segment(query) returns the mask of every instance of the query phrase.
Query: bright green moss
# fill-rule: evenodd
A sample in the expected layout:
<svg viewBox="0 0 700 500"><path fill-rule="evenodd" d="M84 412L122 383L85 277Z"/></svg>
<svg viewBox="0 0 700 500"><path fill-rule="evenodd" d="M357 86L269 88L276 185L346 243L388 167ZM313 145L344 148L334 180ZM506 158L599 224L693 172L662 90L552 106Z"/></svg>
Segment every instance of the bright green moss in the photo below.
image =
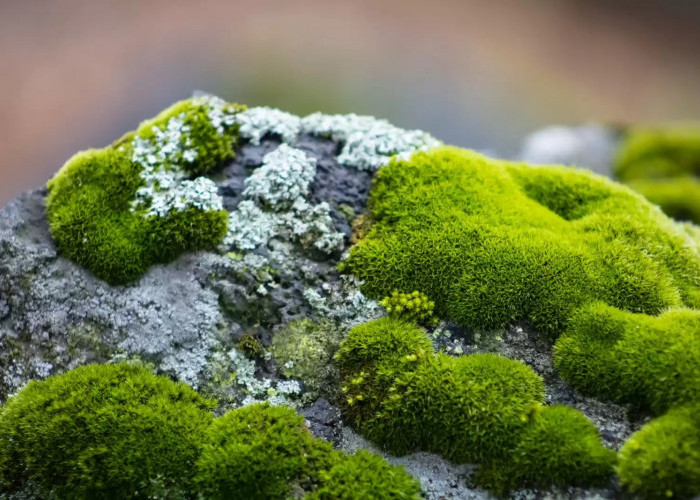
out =
<svg viewBox="0 0 700 500"><path fill-rule="evenodd" d="M597 300L626 311L656 314L669 307L700 307L700 259L686 232L640 196L625 187L591 173L563 167L537 167L489 159L478 154L455 148L441 148L417 154L407 161L395 160L379 171L371 192L370 209L375 222L369 233L355 245L341 268L365 280L363 291L375 299L397 291L421 290L435 301L435 314L474 328L488 330L498 328L516 320L528 321L538 330L555 338L565 327L575 309Z"/></svg>
<svg viewBox="0 0 700 500"><path fill-rule="evenodd" d="M228 216L225 210L206 210L193 206L168 212L165 216L148 214L149 200L135 206L138 191L147 184L142 174L148 160L150 167L168 170L179 168L193 176L210 171L232 157L237 135L236 126L226 127L221 135L207 118L206 105L192 100L178 103L107 148L84 151L73 156L48 184L47 215L52 236L61 254L89 269L97 276L113 284L121 284L136 279L153 264L169 262L184 252L215 247L226 233ZM167 128L173 116L189 128L178 127L177 134ZM193 160L185 161L183 150L197 151ZM154 127L171 142L156 141Z"/></svg>
<svg viewBox="0 0 700 500"><path fill-rule="evenodd" d="M289 408L264 404L256 404L230 412L216 420L207 433L206 442L196 467L197 471L195 479L196 490L211 499L247 498L252 499L287 498L293 486L306 490L312 489L319 481L319 472L330 468L342 458L335 454L330 443L313 437L304 424L304 419Z"/></svg>
<svg viewBox="0 0 700 500"><path fill-rule="evenodd" d="M321 391L326 396L329 388L337 387L338 378L337 371L332 363L332 358L340 343L342 332L333 322L326 320L316 322L306 319L292 323L274 334L272 342L271 351L280 368L281 372L285 377L297 379L303 381L307 389L316 395Z"/></svg>
<svg viewBox="0 0 700 500"><path fill-rule="evenodd" d="M583 392L596 396L649 408L658 415L671 407L700 400L700 310L673 310L665 312L657 317L623 312L603 304L595 304L578 311L572 319L568 330L558 340L554 349L554 364L561 376Z"/></svg>
<svg viewBox="0 0 700 500"><path fill-rule="evenodd" d="M532 416L520 436L517 443L504 459L491 463L479 469L476 480L478 484L498 493L504 493L514 488L525 486L531 487L568 486L576 485L589 486L605 484L612 476L616 453L603 447L597 428L583 414L569 407L563 406L549 406L538 409Z"/></svg>
<svg viewBox="0 0 700 500"><path fill-rule="evenodd" d="M19 491L30 482L53 498L143 498L160 493L164 484L172 492L186 489L193 475L193 469L204 432L212 420L211 411L213 403L202 398L185 384L172 382L169 378L154 375L145 369L126 365L90 365L38 382L33 382L7 402L0 412L0 492Z"/></svg>
<svg viewBox="0 0 700 500"><path fill-rule="evenodd" d="M700 222L700 145L700 126L677 126L676 127L631 129L623 140L614 160L614 170L617 177L644 195L652 202L658 205L669 215L675 218Z"/></svg>
<svg viewBox="0 0 700 500"><path fill-rule="evenodd" d="M691 498L700 494L700 405L695 404L670 410L666 415L654 420L630 437L621 450L619 456L618 472L621 484L637 496L648 499L679 498Z"/></svg>
<svg viewBox="0 0 700 500"><path fill-rule="evenodd" d="M428 326L437 324L438 320L433 314L435 303L429 299L426 295L416 291L409 293L402 293L394 290L391 295L386 297L380 301L380 305L384 307L390 316L403 319L407 321L423 324Z"/></svg>
<svg viewBox="0 0 700 500"><path fill-rule="evenodd" d="M455 462L480 461L500 456L514 444L530 413L544 398L543 382L530 368L521 363L489 354L483 354L454 358L434 353L426 332L412 324L388 317L358 326L351 331L341 345L336 357L344 378L343 391L346 397L345 416L367 438L393 453L402 454L420 450L436 452Z"/></svg>
<svg viewBox="0 0 700 500"><path fill-rule="evenodd" d="M356 454L340 461L327 471L322 471L320 475L322 486L304 498L311 500L349 500L362 499L385 500L417 500L421 498L420 483L401 468L389 465L385 460L364 450L359 450Z"/></svg>

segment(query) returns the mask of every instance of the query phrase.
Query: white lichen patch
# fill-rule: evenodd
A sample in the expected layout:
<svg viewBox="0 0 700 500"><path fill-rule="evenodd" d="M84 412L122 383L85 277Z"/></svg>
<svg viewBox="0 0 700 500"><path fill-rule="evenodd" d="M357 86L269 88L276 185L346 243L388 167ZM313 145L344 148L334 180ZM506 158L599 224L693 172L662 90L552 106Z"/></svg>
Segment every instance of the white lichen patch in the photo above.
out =
<svg viewBox="0 0 700 500"><path fill-rule="evenodd" d="M387 121L369 116L361 116L353 114L341 115L328 115L316 113L302 119L302 131L309 134L326 136L336 141L343 143L343 148L337 159L342 164L363 170L374 171L387 164L394 155L405 158L417 151L424 151L439 146L440 142L429 134L420 130L412 130L408 131L394 126Z"/></svg>
<svg viewBox="0 0 700 500"><path fill-rule="evenodd" d="M316 316L335 320L349 328L383 316L385 312L376 301L369 299L359 290L363 282L354 276L342 275L340 284L323 283L319 288L308 288L304 290L304 297Z"/></svg>
<svg viewBox="0 0 700 500"><path fill-rule="evenodd" d="M274 151L264 156L262 165L253 172L245 181L245 189L242 194L249 199L254 199L276 210L287 208L297 201L309 195L309 187L316 174L316 159L307 157L303 151L282 144Z"/></svg>
<svg viewBox="0 0 700 500"><path fill-rule="evenodd" d="M245 181L244 199L229 216L229 229L223 243L224 251L232 249L248 251L267 246L273 238L297 243L306 248L313 248L328 254L341 249L343 244L343 235L335 229L330 214L330 206L325 202L315 205L310 204L306 198L309 194L309 187L315 175L315 159L307 157L303 151L282 144L281 146L264 157L262 166L255 171Z"/></svg>
<svg viewBox="0 0 700 500"><path fill-rule="evenodd" d="M283 142L289 144L295 143L300 132L301 128L301 119L297 116L277 109L266 107L255 107L246 110L240 113L236 117L236 122L240 127L239 132L240 136L247 139L253 144L259 144L264 135L273 134L280 136Z"/></svg>

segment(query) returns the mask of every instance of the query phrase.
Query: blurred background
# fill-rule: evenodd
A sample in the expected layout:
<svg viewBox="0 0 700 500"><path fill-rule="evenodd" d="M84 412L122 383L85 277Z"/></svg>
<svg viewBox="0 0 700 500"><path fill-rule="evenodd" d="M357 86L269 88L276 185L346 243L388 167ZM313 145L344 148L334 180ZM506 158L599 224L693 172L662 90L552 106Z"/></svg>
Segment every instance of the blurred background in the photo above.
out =
<svg viewBox="0 0 700 500"><path fill-rule="evenodd" d="M700 119L700 0L489 0L203 0L191 1L83 0L0 0L0 207L26 189L42 185L75 151L105 145L178 99L185 98L198 88L247 105L270 105L302 115L316 111L374 114L405 128L423 128L443 141L507 156L515 154L526 134L546 125L602 121L618 123L658 122Z"/></svg>

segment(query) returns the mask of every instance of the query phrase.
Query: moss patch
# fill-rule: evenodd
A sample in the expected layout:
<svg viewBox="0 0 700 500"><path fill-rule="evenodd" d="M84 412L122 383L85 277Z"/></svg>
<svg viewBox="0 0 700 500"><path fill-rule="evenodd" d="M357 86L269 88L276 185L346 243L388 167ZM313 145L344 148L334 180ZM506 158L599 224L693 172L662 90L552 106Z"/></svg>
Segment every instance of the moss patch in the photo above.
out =
<svg viewBox="0 0 700 500"><path fill-rule="evenodd" d="M157 377L145 369L124 365L88 365L41 382L32 382L0 410L0 491L17 491L29 482L59 498L132 498L139 492L144 497L162 492L149 490L151 479L163 478L170 490L185 490L192 477L192 468L198 455L199 444L212 418L210 411L214 404L199 396L185 384L175 383L164 377Z"/></svg>
<svg viewBox="0 0 700 500"><path fill-rule="evenodd" d="M371 193L370 206L375 222L369 233L352 248L349 259L340 267L366 281L362 291L376 299L397 291L421 290L434 300L436 314L473 328L488 330L500 328L515 320L527 321L540 331L555 337L565 328L575 308L597 300L626 311L657 314L667 307L700 307L700 257L690 245L688 235L643 198L624 187L591 173L562 167L537 167L489 159L472 152L455 148L442 148L414 155L409 161L394 161L379 171Z"/></svg>
<svg viewBox="0 0 700 500"><path fill-rule="evenodd" d="M673 127L633 129L627 133L614 159L614 171L618 179L628 184L663 209L666 214L678 219L700 222L700 126L677 126Z"/></svg>
<svg viewBox="0 0 700 500"><path fill-rule="evenodd" d="M561 376L585 393L650 409L657 415L672 407L700 400L700 310L670 310L657 317L624 312L602 304L594 304L580 310L574 315L569 328L558 340L554 349L554 363Z"/></svg>
<svg viewBox="0 0 700 500"><path fill-rule="evenodd" d="M237 138L237 127L212 120L214 105L202 98L179 102L106 148L81 152L72 157L48 184L47 215L52 236L61 254L89 269L97 276L113 284L121 284L136 279L153 264L169 262L183 252L211 248L221 241L226 233L228 214L211 201L216 187L205 178L189 179L211 171L232 157ZM233 105L223 104L226 113L235 113L239 108Z"/></svg>
<svg viewBox="0 0 700 500"><path fill-rule="evenodd" d="M700 404L695 404L677 408L646 425L631 437L620 451L618 472L622 484L633 493L643 498L653 499L672 498L694 498L700 491Z"/></svg>
<svg viewBox="0 0 700 500"><path fill-rule="evenodd" d="M144 367L125 365L89 365L39 382L32 382L0 408L0 495L21 496L29 491L41 498L72 499L113 498L210 498L214 499L235 498L281 499L317 493L316 498L349 498L347 479L351 477L358 491L373 492L372 498L401 499L418 498L419 483L401 468L391 466L379 457L364 452L354 458L333 450L330 443L313 436L304 424L304 418L289 407L255 404L229 412L218 418L212 417L214 402L203 398L187 386L153 374ZM339 487L339 495L330 494Z"/></svg>

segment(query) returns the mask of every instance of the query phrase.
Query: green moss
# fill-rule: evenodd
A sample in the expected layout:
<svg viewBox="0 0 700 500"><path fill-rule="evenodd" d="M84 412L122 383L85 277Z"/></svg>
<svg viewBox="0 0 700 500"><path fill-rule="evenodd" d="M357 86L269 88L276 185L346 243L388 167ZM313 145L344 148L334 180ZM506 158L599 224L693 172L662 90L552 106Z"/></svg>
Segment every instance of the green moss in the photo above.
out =
<svg viewBox="0 0 700 500"><path fill-rule="evenodd" d="M618 471L622 485L639 497L650 499L675 498L691 498L700 494L700 405L695 404L670 410L666 415L654 420L632 435L620 451Z"/></svg>
<svg viewBox="0 0 700 500"><path fill-rule="evenodd" d="M574 316L567 332L560 337L554 348L554 364L561 376L583 392L596 396L649 408L657 414L675 406L700 400L700 310L673 310L665 312L657 317L623 312L603 304L594 304L578 311Z"/></svg>
<svg viewBox="0 0 700 500"><path fill-rule="evenodd" d="M438 453L455 462L479 462L500 456L515 443L519 433L528 421L528 416L545 398L541 379L528 367L521 363L489 354L481 354L455 358L433 352L430 340L424 330L396 319L385 318L353 328L343 342L336 356L344 379L343 391L347 397L343 415L367 438L393 453L402 454L423 450Z"/></svg>
<svg viewBox="0 0 700 500"><path fill-rule="evenodd" d="M220 134L206 118L206 106L191 100L178 103L107 148L81 152L72 157L48 184L47 215L52 236L61 254L87 268L97 276L113 284L122 284L138 278L153 264L169 262L184 252L214 247L226 233L228 216L225 210L210 211L192 207L180 211L172 210L165 216L146 216L147 206L133 207L139 189L146 183L140 175L145 166L133 160L135 141L153 145L157 154L157 146L150 142L155 134L154 127L161 133L171 118L183 115L183 122L191 128L183 132L180 141L197 151L197 157L190 162L184 160L180 151L167 157L167 162L155 153L153 167L181 168L193 176L210 171L232 157L237 134L236 128L232 127ZM144 147L138 146L143 156L147 156Z"/></svg>
<svg viewBox="0 0 700 500"><path fill-rule="evenodd" d="M614 172L618 178L643 194L652 202L659 205L667 214L675 218L700 222L700 126L673 126L658 128L640 128L629 131L620 146L614 159Z"/></svg>
<svg viewBox="0 0 700 500"><path fill-rule="evenodd" d="M442 148L414 155L409 161L394 161L379 171L371 192L370 207L375 221L369 233L352 248L349 259L340 267L364 280L363 291L373 298L382 298L395 290L407 292L420 289L435 301L435 314L473 328L492 331L516 320L529 321L537 330L555 337L564 329L575 308L598 300L623 310L656 314L669 307L700 306L700 257L690 245L688 234L641 197L628 189L591 173L563 167L537 167L489 159L472 152L455 148Z"/></svg>
<svg viewBox="0 0 700 500"><path fill-rule="evenodd" d="M230 412L216 420L209 430L202 453L197 463L195 482L197 491L212 499L245 498L254 499L287 498L293 485L309 491L317 484L319 471L331 468L341 458L334 454L331 444L320 439L314 438L304 424L304 419L289 408L257 404Z"/></svg>
<svg viewBox="0 0 700 500"><path fill-rule="evenodd" d="M403 319L407 321L429 326L437 324L438 320L433 314L435 303L429 299L426 295L417 291L410 293L402 293L394 290L391 295L384 298L380 301L380 305L384 307L390 316Z"/></svg>
<svg viewBox="0 0 700 500"><path fill-rule="evenodd" d="M264 348L256 336L250 333L247 333L242 335L237 344L238 349L242 351L247 357L252 358L258 358L264 354Z"/></svg>
<svg viewBox="0 0 700 500"><path fill-rule="evenodd" d="M507 454L506 458L489 464L479 469L476 479L478 484L491 490L502 494L514 488L524 486L533 487L566 486L579 485L586 486L603 485L610 480L617 454L603 446L597 429L584 415L569 407L563 406L547 406L535 412L521 434L515 447Z"/></svg>
<svg viewBox="0 0 700 500"><path fill-rule="evenodd" d="M385 460L364 450L359 450L356 454L338 462L330 470L321 472L320 478L323 485L305 498L309 500L345 500L364 499L387 500L409 499L416 500L422 498L419 482L408 474L402 468L389 465Z"/></svg>
<svg viewBox="0 0 700 500"><path fill-rule="evenodd" d="M332 395L328 393L329 388L335 388L338 384L338 374L332 362L332 358L340 343L342 336L342 332L333 322L326 320L316 322L306 319L294 322L274 334L271 351L282 373L285 377L302 380L309 391L314 394L322 393L327 397Z"/></svg>
<svg viewBox="0 0 700 500"><path fill-rule="evenodd" d="M144 369L125 365L90 365L38 382L33 382L7 402L0 412L0 491L11 492L19 490L30 482L57 498L144 498L155 492L148 489L152 479L161 477L171 490L184 489L189 483L203 433L212 420L210 410L213 404L199 396L187 386L153 374Z"/></svg>

